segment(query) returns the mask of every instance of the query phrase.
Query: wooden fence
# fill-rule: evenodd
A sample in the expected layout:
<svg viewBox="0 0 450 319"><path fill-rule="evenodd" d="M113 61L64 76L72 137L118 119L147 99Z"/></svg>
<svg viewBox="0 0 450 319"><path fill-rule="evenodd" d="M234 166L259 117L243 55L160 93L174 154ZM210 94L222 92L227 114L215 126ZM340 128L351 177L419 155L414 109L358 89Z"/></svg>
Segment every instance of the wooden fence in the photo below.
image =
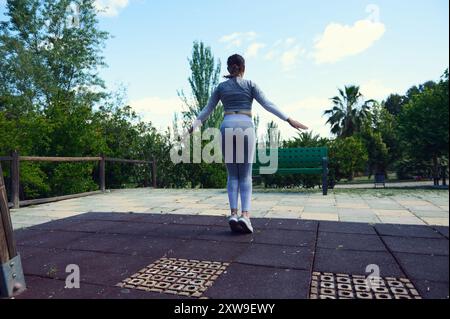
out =
<svg viewBox="0 0 450 319"><path fill-rule="evenodd" d="M102 155L98 157L49 157L27 156L20 156L17 151L13 151L10 156L0 156L0 161L9 161L11 164L11 202L9 203L9 207L18 208L23 206L46 203L68 199L82 197L104 192L106 191L106 182L105 178L106 162L125 163L143 165L149 165L152 173L152 185L155 189L157 186L156 173L156 163L155 158L151 161L114 158L106 157ZM70 195L47 198L27 200L20 200L19 194L20 190L20 162L33 162L99 162L99 191L90 192Z"/></svg>

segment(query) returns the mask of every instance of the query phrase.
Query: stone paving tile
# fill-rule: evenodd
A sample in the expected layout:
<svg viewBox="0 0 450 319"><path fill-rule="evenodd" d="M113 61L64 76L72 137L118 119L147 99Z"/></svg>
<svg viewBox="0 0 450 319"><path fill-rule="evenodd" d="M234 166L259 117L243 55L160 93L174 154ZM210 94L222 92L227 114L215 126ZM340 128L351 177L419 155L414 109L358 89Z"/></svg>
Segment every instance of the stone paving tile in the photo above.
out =
<svg viewBox="0 0 450 319"><path fill-rule="evenodd" d="M409 208L410 211L414 213L420 213L424 212L427 213L434 212L443 213L447 213L441 209L437 206L416 206L418 207L413 207Z"/></svg>
<svg viewBox="0 0 450 319"><path fill-rule="evenodd" d="M371 208L365 203L345 203L339 203L338 201L337 206L340 209L349 209L347 208L354 209L367 209Z"/></svg>
<svg viewBox="0 0 450 319"><path fill-rule="evenodd" d="M380 219L374 214L362 215L343 213L342 213L340 214L339 215L339 221L349 222L353 222L372 223L380 223Z"/></svg>
<svg viewBox="0 0 450 319"><path fill-rule="evenodd" d="M412 213L415 214L413 215L423 218L445 218L449 216L449 214L448 212L440 211L416 211Z"/></svg>
<svg viewBox="0 0 450 319"><path fill-rule="evenodd" d="M270 208L270 211L274 211L282 213L294 213L298 212L299 213L303 212L304 208L303 206L274 206Z"/></svg>
<svg viewBox="0 0 450 319"><path fill-rule="evenodd" d="M373 210L369 209L357 208L358 209L340 208L338 210L339 215L359 216L376 216L375 212Z"/></svg>
<svg viewBox="0 0 450 319"><path fill-rule="evenodd" d="M422 220L423 220L429 225L446 226L448 227L449 225L449 219L447 218L439 218L423 217Z"/></svg>
<svg viewBox="0 0 450 319"><path fill-rule="evenodd" d="M226 216L230 215L230 210L218 209L212 209L214 210L209 210L207 211L207 215L214 216Z"/></svg>
<svg viewBox="0 0 450 319"><path fill-rule="evenodd" d="M334 202L329 203L323 202L309 202L309 201L303 204L303 205L309 208L337 208Z"/></svg>
<svg viewBox="0 0 450 319"><path fill-rule="evenodd" d="M13 214L15 215L11 215L11 219L13 223L20 223L37 224L44 223L52 220L52 218L51 217L43 216L31 216L27 215L23 216L18 214Z"/></svg>
<svg viewBox="0 0 450 319"><path fill-rule="evenodd" d="M373 209L373 211L377 216L392 217L414 217L414 214L413 214L407 210L395 210L377 209Z"/></svg>
<svg viewBox="0 0 450 319"><path fill-rule="evenodd" d="M406 206L410 206L414 207L424 205L426 206L430 204L427 201L423 200L407 200L397 199L396 201L400 204Z"/></svg>
<svg viewBox="0 0 450 319"><path fill-rule="evenodd" d="M413 216L409 217L405 217L401 216L402 217L388 216L381 216L377 215L382 224L383 223L388 224L395 224L416 225L427 225L424 221L417 217Z"/></svg>
<svg viewBox="0 0 450 319"><path fill-rule="evenodd" d="M303 212L303 213L312 214L310 213L325 214L325 213L328 214L338 213L338 209L335 207L329 207L325 206L321 207L311 206L305 206Z"/></svg>
<svg viewBox="0 0 450 319"><path fill-rule="evenodd" d="M324 197L320 192L312 193L285 193L259 192L254 193L253 218L274 217L296 218L312 220L352 221L364 223L393 223L443 225L449 225L448 204L447 193L428 193L417 191L383 197L382 192L371 194L365 193L338 193L330 192L330 196ZM192 190L131 189L127 190L114 190L105 194L98 195L12 210L14 228L26 227L91 211L96 212L104 211L121 213L131 211L138 213L166 213L219 216L225 216L229 215L227 195L225 190ZM410 217L402 219L397 219L393 217Z"/></svg>
<svg viewBox="0 0 450 319"><path fill-rule="evenodd" d="M299 219L300 217L300 212L292 212L274 211L270 211L264 216L267 218L282 218Z"/></svg>
<svg viewBox="0 0 450 319"><path fill-rule="evenodd" d="M307 205L307 201L301 200L281 200L275 205L278 206L303 206Z"/></svg>
<svg viewBox="0 0 450 319"><path fill-rule="evenodd" d="M211 204L196 203L194 204L185 204L183 201L184 207L182 208L193 209L198 211L200 210L211 209L215 207L215 205Z"/></svg>
<svg viewBox="0 0 450 319"><path fill-rule="evenodd" d="M253 210L264 209L269 209L275 206L276 203L272 202L274 201L265 201L257 200L252 202L252 208Z"/></svg>
<svg viewBox="0 0 450 319"><path fill-rule="evenodd" d="M339 216L338 214L334 214L310 213L302 213L301 215L301 219L305 220L309 220L328 221L339 221Z"/></svg>
<svg viewBox="0 0 450 319"><path fill-rule="evenodd" d="M14 223L13 226L13 230L17 230L26 229L30 227L34 226L34 224L18 223Z"/></svg>
<svg viewBox="0 0 450 319"><path fill-rule="evenodd" d="M400 210L405 209L402 205L394 203L383 203L373 202L369 202L368 205L371 209L391 210Z"/></svg>
<svg viewBox="0 0 450 319"><path fill-rule="evenodd" d="M263 211L252 211L250 214L253 219L261 218L265 218L267 216L268 212L269 211L265 210Z"/></svg>
<svg viewBox="0 0 450 319"><path fill-rule="evenodd" d="M168 213L174 210L170 209L159 207L155 207L148 209L142 213L146 214L148 213L153 214L157 214Z"/></svg>
<svg viewBox="0 0 450 319"><path fill-rule="evenodd" d="M68 211L52 211L46 213L46 216L52 218L65 218L75 216L80 214L80 212Z"/></svg>
<svg viewBox="0 0 450 319"><path fill-rule="evenodd" d="M191 208L180 208L169 212L171 213L169 214L180 215L199 215L200 211L199 209Z"/></svg>

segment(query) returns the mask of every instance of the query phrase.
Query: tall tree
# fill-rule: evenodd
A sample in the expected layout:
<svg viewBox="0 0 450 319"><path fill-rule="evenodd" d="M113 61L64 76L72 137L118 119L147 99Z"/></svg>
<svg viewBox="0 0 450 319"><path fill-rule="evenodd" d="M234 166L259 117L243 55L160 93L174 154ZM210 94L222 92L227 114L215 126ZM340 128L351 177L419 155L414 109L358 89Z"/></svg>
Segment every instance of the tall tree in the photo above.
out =
<svg viewBox="0 0 450 319"><path fill-rule="evenodd" d="M370 174L382 173L386 174L388 169L391 168L401 155L398 136L396 129L397 118L387 110L385 105L375 104L369 117L365 119L360 133L359 134L363 141L367 149L369 155L368 166Z"/></svg>
<svg viewBox="0 0 450 319"><path fill-rule="evenodd" d="M376 101L370 100L365 101L359 87L351 85L352 86L345 86L344 90L339 89L339 95L331 98L333 105L331 109L325 111L324 114L329 117L326 123L331 125L331 132L339 137L349 137L360 131L364 119L367 118L370 113L370 107Z"/></svg>
<svg viewBox="0 0 450 319"><path fill-rule="evenodd" d="M399 132L408 156L416 162L427 161L432 164L434 177L437 178L439 172L440 160L443 157L448 158L449 152L449 96L448 69L438 84L432 85L424 88L423 91L413 94L410 101L399 115Z"/></svg>
<svg viewBox="0 0 450 319"><path fill-rule="evenodd" d="M330 161L329 165L330 171L330 176L332 180L338 181L343 178L350 180L354 179L355 174L364 170L368 160L368 156L366 148L360 137L352 136L353 137L341 138L337 138L329 142Z"/></svg>
<svg viewBox="0 0 450 319"><path fill-rule="evenodd" d="M213 90L216 88L219 83L221 68L220 60L216 61L212 53L211 48L206 46L203 42L194 42L191 58L188 59L191 71L191 74L188 80L191 90L191 98L188 98L183 90L179 91L178 94L187 108L187 110L182 112L183 116L185 122L190 124L206 106ZM223 105L218 105L205 124L204 127L216 127L218 128L223 117Z"/></svg>
<svg viewBox="0 0 450 319"><path fill-rule="evenodd" d="M95 87L103 88L103 82L98 75L98 68L105 65L101 51L108 34L98 29L97 14L93 0L81 0L77 1L65 0L8 0L6 7L7 20L0 24L0 71L1 76L0 93L4 107L18 111L24 108L28 110L35 108L43 110L57 104L89 103L98 100L103 95L96 92Z"/></svg>
<svg viewBox="0 0 450 319"><path fill-rule="evenodd" d="M394 115L398 115L401 111L403 107L406 103L407 101L407 97L397 94L391 94L383 103L383 105L390 114Z"/></svg>
<svg viewBox="0 0 450 319"><path fill-rule="evenodd" d="M0 122L4 119L7 123L1 123L3 132L3 124L11 129L6 132L14 142L6 147L19 150L22 154L64 156L78 156L98 154L106 148L96 127L93 107L106 95L97 92L104 86L97 70L105 64L101 52L108 33L99 30L94 0L8 0L6 4L5 20L0 23ZM26 187L26 183L44 175L41 170L46 171L54 191L59 193L89 190L96 187L92 180L93 163L59 165L56 169L46 164L24 167L21 186ZM2 153L9 151L0 145Z"/></svg>
<svg viewBox="0 0 450 319"><path fill-rule="evenodd" d="M275 144L279 147L281 144L281 133L278 126L274 121L271 121L267 123L267 125L264 139L265 141L266 147L270 147Z"/></svg>
<svg viewBox="0 0 450 319"><path fill-rule="evenodd" d="M219 83L220 78L221 66L220 60L215 60L210 47L205 46L204 42L194 42L193 46L192 55L188 60L191 72L191 74L188 80L191 90L190 97L182 90L177 93L187 108L182 114L185 127L190 126L197 117L201 111L205 108L212 93ZM203 163L186 165L185 169L186 179L189 182L191 187L213 187L220 188L226 184L226 171L224 165L220 164L209 164ZM223 118L223 107L220 102L219 104L209 117L207 121L203 123L202 130L209 128L218 128ZM201 141L204 146L211 141ZM191 154L193 154L193 146L191 143Z"/></svg>

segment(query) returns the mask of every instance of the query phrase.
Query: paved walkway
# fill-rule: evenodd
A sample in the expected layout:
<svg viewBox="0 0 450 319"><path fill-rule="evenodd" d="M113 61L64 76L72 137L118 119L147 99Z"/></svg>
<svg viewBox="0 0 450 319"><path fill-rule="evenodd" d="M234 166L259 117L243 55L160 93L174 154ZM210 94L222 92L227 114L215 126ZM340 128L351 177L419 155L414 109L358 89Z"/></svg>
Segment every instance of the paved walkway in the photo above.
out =
<svg viewBox="0 0 450 319"><path fill-rule="evenodd" d="M430 187L428 188L434 187L434 185L433 181L417 181L391 182L387 181L385 185L386 188L423 188ZM374 182L370 182L364 183L366 182L358 183L338 184L334 187L337 189L357 189L361 188L370 189L374 188ZM377 186L380 187L382 186Z"/></svg>
<svg viewBox="0 0 450 319"><path fill-rule="evenodd" d="M16 231L18 248L21 254L28 288L19 298L172 298L251 299L358 298L362 299L377 298L449 298L449 254L448 227L352 223L282 219L255 219L256 233L252 235L232 235L220 216L203 216L159 214L88 213ZM135 203L124 191L111 196L97 197L97 205L107 206L117 204L118 208ZM65 289L68 264L79 265L81 284L79 289ZM174 209L178 209L176 198L196 203L195 196L185 197L186 192L172 193ZM202 199L203 205L215 206L214 201L224 201L220 193L210 192L210 199ZM153 205L168 205L162 192L156 191ZM369 285L365 277L372 271L378 271L381 278ZM291 198L290 206L296 209L301 205L293 200L299 196L284 196L278 199ZM303 204L313 204L318 197L309 195ZM148 192L142 192L148 204ZM111 202L107 204L105 198L110 198ZM137 210L139 206L129 206ZM344 205L355 204L350 201Z"/></svg>
<svg viewBox="0 0 450 319"><path fill-rule="evenodd" d="M328 196L324 196L319 192L255 192L253 198L253 205L252 217L257 218L286 218L300 220L308 220L395 224L432 225L449 226L449 195L448 190L353 190L332 190ZM117 190L104 194L12 210L12 218L15 229L23 228L89 212L132 212L138 214L146 213L161 214L212 216L226 216L228 212L228 204L227 195L224 190L180 190L150 189L131 189L127 190Z"/></svg>

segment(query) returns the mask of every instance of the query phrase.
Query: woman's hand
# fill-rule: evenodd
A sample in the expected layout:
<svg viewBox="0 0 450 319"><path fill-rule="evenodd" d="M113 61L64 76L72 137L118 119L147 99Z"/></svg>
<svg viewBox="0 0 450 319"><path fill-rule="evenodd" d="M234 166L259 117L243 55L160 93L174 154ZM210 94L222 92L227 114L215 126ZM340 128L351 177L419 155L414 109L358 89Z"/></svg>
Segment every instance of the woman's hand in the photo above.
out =
<svg viewBox="0 0 450 319"><path fill-rule="evenodd" d="M308 127L297 121L291 118L290 117L287 121L292 127L298 130L308 130Z"/></svg>

